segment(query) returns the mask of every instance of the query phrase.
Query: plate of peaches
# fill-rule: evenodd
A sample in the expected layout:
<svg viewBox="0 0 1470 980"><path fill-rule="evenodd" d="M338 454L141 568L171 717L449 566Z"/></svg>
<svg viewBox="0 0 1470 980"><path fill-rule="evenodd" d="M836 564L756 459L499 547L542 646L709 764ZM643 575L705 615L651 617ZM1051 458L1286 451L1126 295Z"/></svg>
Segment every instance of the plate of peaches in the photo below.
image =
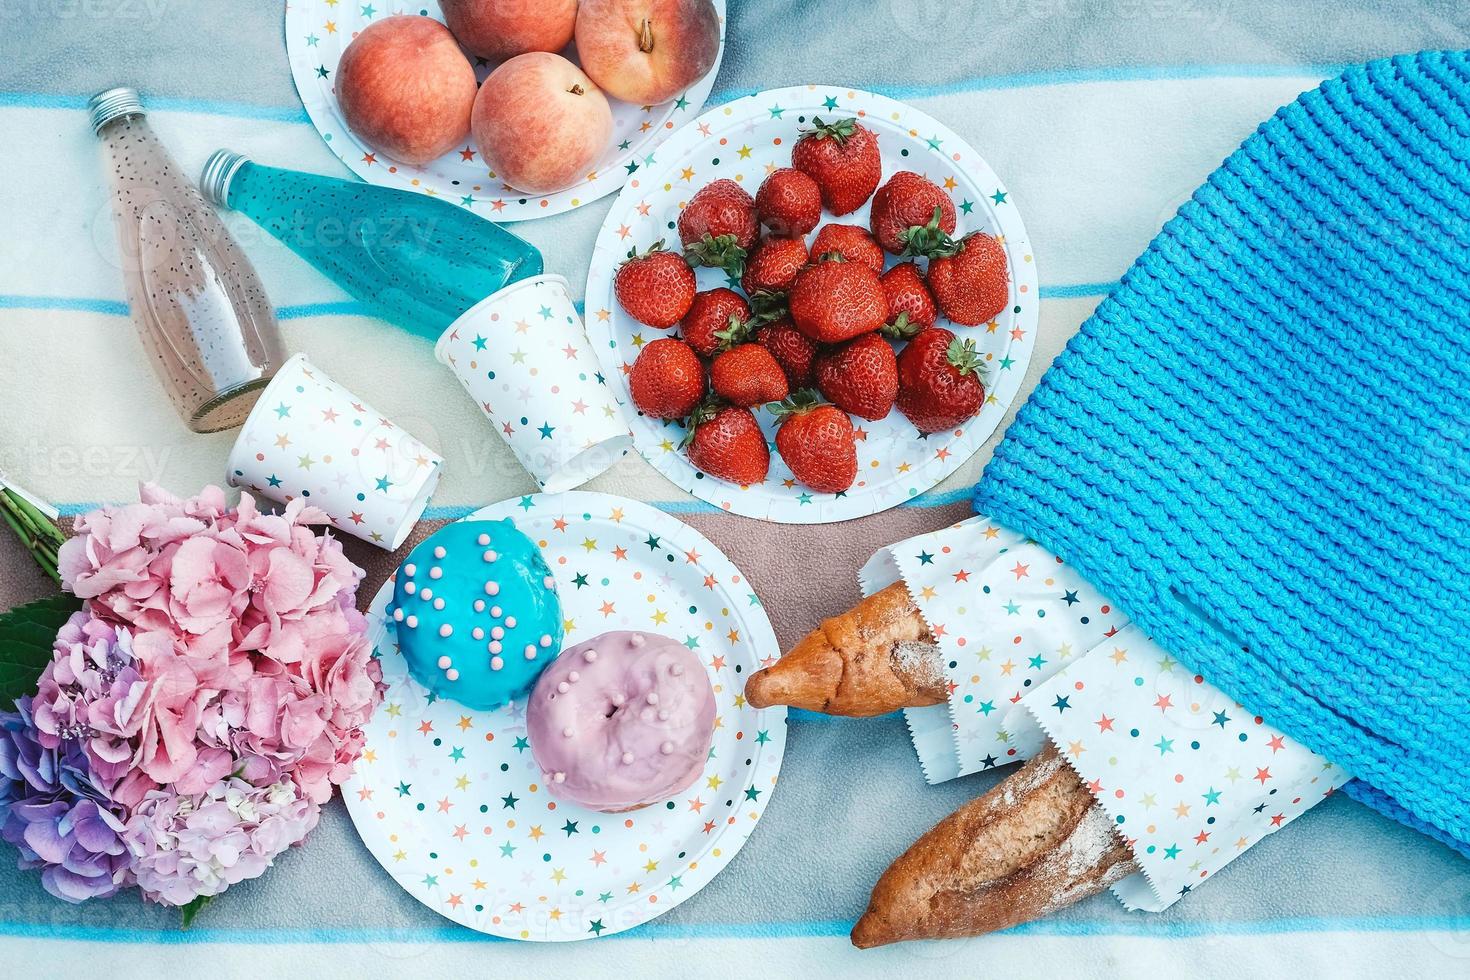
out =
<svg viewBox="0 0 1470 980"><path fill-rule="evenodd" d="M285 29L291 71L308 116L330 149L362 179L377 184L438 195L499 222L522 220L565 212L617 191L629 177L653 165L653 149L699 111L712 88L724 49L725 0L428 0L409 9L323 0L294 0L286 8Z"/></svg>
<svg viewBox="0 0 1470 980"><path fill-rule="evenodd" d="M631 424L640 454L677 485L724 511L782 523L827 523L862 517L900 504L932 488L973 456L995 429L1020 388L1034 345L1040 305L1036 267L1020 213L1001 181L968 142L922 111L871 92L813 84L765 91L710 110L673 135L660 149L656 165L630 177L600 231L587 277L586 325L606 377L638 411Z"/></svg>

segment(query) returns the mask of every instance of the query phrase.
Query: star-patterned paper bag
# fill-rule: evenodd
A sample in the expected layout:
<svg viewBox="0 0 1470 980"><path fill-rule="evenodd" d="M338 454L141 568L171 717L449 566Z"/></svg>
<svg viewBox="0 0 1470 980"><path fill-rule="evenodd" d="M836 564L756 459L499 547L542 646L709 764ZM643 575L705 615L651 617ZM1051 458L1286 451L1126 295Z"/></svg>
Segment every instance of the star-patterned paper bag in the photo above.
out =
<svg viewBox="0 0 1470 980"><path fill-rule="evenodd" d="M564 277L544 275L509 285L469 309L454 322L436 344L436 358L450 368L543 491L554 493L577 488L608 469L630 450L634 442L621 405L601 372Z"/></svg>
<svg viewBox="0 0 1470 980"><path fill-rule="evenodd" d="M395 550L408 536L427 505L441 475L441 457L297 354L283 366L258 399L231 451L228 463L229 483L284 505L299 497L328 514L336 528L388 550Z"/></svg>
<svg viewBox="0 0 1470 980"><path fill-rule="evenodd" d="M950 688L949 705L905 710L906 717L927 779L932 783L1025 760L1042 745L1039 732L1011 733L1005 723L1007 713L1028 691L1125 623L1110 604L1046 550L984 517L975 517L946 529L914 537L879 550L861 571L860 580L867 595L901 577L940 647Z"/></svg>
<svg viewBox="0 0 1470 980"><path fill-rule="evenodd" d="M1276 731L1129 625L1034 689L1005 720L1019 737L1029 729L1045 730L1111 818L1119 836L1129 845L1143 872L1115 884L1113 891L1128 908L1160 912L1217 872L1256 841L1289 823L1351 778L1344 770Z"/></svg>
<svg viewBox="0 0 1470 980"><path fill-rule="evenodd" d="M1340 768L1271 728L1151 641L1068 565L1036 543L982 516L881 549L860 574L867 595L901 577L940 647L951 694L947 705L905 711L921 766L929 783L1025 760L1049 740L1057 746L1101 805L1143 869L1112 888L1127 908L1160 912L1217 872L1256 841L1308 810L1351 777Z"/></svg>

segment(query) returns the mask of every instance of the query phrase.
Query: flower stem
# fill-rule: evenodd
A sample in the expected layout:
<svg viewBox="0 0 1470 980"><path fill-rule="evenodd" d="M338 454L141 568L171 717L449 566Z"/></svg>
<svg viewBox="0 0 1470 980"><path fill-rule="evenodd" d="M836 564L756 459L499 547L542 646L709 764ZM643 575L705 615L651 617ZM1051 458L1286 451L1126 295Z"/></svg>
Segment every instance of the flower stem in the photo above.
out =
<svg viewBox="0 0 1470 980"><path fill-rule="evenodd" d="M36 562L49 577L59 585L58 555L60 546L68 539L59 526L23 497L8 488L0 487L0 515L29 551Z"/></svg>

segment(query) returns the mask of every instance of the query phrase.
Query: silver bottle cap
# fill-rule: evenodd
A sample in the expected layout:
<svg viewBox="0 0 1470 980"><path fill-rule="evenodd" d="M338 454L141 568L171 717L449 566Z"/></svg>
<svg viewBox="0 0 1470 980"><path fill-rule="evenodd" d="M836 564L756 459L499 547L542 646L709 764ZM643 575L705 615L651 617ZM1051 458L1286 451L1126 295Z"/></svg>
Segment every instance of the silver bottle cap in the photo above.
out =
<svg viewBox="0 0 1470 980"><path fill-rule="evenodd" d="M248 160L244 155L222 148L214 152L205 163L199 178L199 188L205 199L217 207L228 208L227 199L229 184L240 165Z"/></svg>
<svg viewBox="0 0 1470 980"><path fill-rule="evenodd" d="M95 134L110 121L126 115L144 115L143 104L137 91L127 87L115 87L96 94L89 101L90 121Z"/></svg>

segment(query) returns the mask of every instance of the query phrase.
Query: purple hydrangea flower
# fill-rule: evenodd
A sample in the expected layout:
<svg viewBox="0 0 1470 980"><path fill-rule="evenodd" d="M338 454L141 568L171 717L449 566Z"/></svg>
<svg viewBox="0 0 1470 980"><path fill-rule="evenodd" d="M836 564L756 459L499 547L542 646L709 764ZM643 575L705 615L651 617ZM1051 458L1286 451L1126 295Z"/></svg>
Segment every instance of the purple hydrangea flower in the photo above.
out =
<svg viewBox="0 0 1470 980"><path fill-rule="evenodd" d="M114 805L93 778L86 753L76 739L65 739L55 749L42 746L31 713L31 698L17 699L15 712L0 712L0 837L20 850L19 866L24 869L42 868L42 884L50 894L72 903L111 895L133 883L127 850L121 836L124 821L113 811Z"/></svg>

